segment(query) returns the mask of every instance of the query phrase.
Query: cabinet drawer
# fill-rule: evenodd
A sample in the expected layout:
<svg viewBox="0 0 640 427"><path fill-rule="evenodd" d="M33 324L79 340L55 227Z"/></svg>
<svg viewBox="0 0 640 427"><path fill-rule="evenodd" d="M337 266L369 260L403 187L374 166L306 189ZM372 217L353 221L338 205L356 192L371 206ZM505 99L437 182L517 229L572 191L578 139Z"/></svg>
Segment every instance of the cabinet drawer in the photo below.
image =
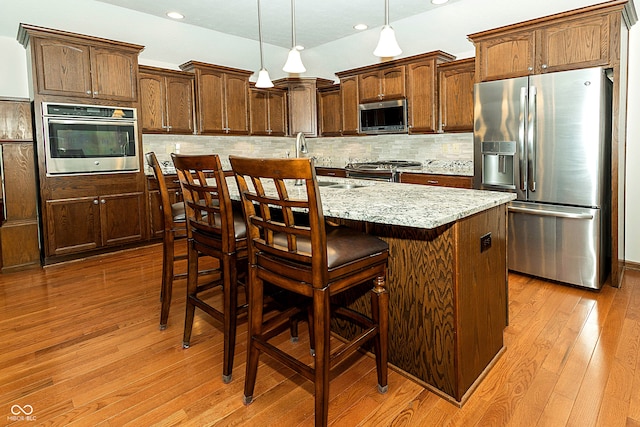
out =
<svg viewBox="0 0 640 427"><path fill-rule="evenodd" d="M338 168L316 167L316 175L321 176L326 176L335 177L346 178L346 172L344 169Z"/></svg>
<svg viewBox="0 0 640 427"><path fill-rule="evenodd" d="M467 188L473 188L473 178L469 176L451 175L430 174L410 173L401 173L400 178L400 183L409 183L427 185L444 186L448 187Z"/></svg>

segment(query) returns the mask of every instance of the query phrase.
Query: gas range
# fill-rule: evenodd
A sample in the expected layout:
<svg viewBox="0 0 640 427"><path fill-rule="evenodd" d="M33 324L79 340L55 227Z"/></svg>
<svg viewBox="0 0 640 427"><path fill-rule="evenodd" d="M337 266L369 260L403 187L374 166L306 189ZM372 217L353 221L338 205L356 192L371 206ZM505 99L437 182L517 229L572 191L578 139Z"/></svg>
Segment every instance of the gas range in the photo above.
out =
<svg viewBox="0 0 640 427"><path fill-rule="evenodd" d="M345 168L347 173L347 177L352 178L367 179L394 182L399 180L398 170L410 168L418 168L422 166L422 163L414 161L398 160L382 160L380 161L353 163L349 163Z"/></svg>

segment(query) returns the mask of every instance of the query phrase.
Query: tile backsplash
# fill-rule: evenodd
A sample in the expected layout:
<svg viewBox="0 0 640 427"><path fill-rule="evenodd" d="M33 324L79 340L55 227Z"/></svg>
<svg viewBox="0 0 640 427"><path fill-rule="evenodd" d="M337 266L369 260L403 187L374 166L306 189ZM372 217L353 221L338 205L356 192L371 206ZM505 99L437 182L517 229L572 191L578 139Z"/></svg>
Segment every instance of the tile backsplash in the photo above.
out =
<svg viewBox="0 0 640 427"><path fill-rule="evenodd" d="M398 134L354 137L340 137L306 138L309 153L306 156L315 156L317 165L322 166L344 167L348 162L355 161L386 160L413 160L425 163L435 160L458 160L468 162L473 162L473 133L461 133L459 134L403 135ZM226 136L169 135L144 134L143 139L143 152L154 151L160 161L170 160L170 153L175 152L186 154L219 154L225 160L230 155L237 155L259 157L284 157L295 155L295 137Z"/></svg>

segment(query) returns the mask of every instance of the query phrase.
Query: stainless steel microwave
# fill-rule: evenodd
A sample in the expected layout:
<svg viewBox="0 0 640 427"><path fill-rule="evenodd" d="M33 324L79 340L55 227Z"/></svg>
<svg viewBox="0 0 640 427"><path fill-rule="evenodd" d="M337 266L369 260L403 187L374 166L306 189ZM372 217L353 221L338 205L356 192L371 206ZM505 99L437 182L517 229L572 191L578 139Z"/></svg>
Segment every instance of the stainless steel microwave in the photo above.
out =
<svg viewBox="0 0 640 427"><path fill-rule="evenodd" d="M406 99L398 99L396 100L382 101L363 104L359 104L359 132L365 134L403 133L408 133L407 116L407 106Z"/></svg>
<svg viewBox="0 0 640 427"><path fill-rule="evenodd" d="M136 108L132 108L105 106L51 103L43 103L43 117L45 141L45 153L46 175L51 176L62 175L125 172L136 172L140 170L139 161Z"/></svg>

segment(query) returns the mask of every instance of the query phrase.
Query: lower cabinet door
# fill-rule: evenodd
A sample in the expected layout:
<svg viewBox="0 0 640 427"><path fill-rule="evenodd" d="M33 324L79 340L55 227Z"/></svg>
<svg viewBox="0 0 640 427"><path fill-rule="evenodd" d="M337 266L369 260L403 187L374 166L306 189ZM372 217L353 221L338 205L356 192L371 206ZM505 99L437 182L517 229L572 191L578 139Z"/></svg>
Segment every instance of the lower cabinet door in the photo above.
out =
<svg viewBox="0 0 640 427"><path fill-rule="evenodd" d="M145 201L143 192L134 192L121 194L100 196L100 219L102 240L103 246L115 245L120 244L138 241L142 240L144 223L143 220L146 210L144 204Z"/></svg>
<svg viewBox="0 0 640 427"><path fill-rule="evenodd" d="M90 250L101 246L100 227L99 228L100 214L99 198L95 196L53 200L46 201L46 211L48 235L46 240L48 244L48 255L62 255Z"/></svg>
<svg viewBox="0 0 640 427"><path fill-rule="evenodd" d="M142 240L146 214L144 192L139 192L52 200L46 201L48 239L48 256L72 254L108 246L134 242Z"/></svg>

